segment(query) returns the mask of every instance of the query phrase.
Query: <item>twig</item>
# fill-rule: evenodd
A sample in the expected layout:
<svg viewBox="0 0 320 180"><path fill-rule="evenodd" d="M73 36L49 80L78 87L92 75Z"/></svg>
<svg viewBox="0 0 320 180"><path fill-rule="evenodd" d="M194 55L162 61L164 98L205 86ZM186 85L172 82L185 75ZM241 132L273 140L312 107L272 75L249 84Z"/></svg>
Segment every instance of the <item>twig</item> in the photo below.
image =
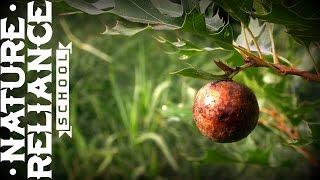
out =
<svg viewBox="0 0 320 180"><path fill-rule="evenodd" d="M272 64L272 66L276 67L278 72L281 74L285 75L289 74L293 75L300 76L305 79L311 81L316 81L320 82L320 74L314 74L307 71L300 70L292 67L288 67L284 65L278 64Z"/></svg>
<svg viewBox="0 0 320 180"><path fill-rule="evenodd" d="M253 66L253 64L251 63L246 63L241 66L234 68L232 68L220 61L214 61L214 62L219 68L225 72L224 76L229 78L230 79L231 79L237 74L241 71Z"/></svg>
<svg viewBox="0 0 320 180"><path fill-rule="evenodd" d="M271 62L264 61L250 52L246 51L243 47L235 46L236 50L240 53L245 60L245 63L250 63L250 67L267 67L272 68L272 69L280 74L285 75L294 75L299 76L307 80L312 81L320 82L320 74L314 74L307 71L304 71L293 67L289 67L281 64L269 63Z"/></svg>
<svg viewBox="0 0 320 180"><path fill-rule="evenodd" d="M255 56L255 55L250 52L246 51L243 47L237 46L239 47L235 47L236 49L242 56L245 60L246 63L252 62L250 63L255 64L252 66L259 67L268 67L275 70L277 69L274 67L269 63L260 58Z"/></svg>
<svg viewBox="0 0 320 180"><path fill-rule="evenodd" d="M273 60L274 64L279 64L279 60L276 54L275 43L274 44L273 32L273 28L271 24L267 24L269 33L269 35L271 43L272 50Z"/></svg>

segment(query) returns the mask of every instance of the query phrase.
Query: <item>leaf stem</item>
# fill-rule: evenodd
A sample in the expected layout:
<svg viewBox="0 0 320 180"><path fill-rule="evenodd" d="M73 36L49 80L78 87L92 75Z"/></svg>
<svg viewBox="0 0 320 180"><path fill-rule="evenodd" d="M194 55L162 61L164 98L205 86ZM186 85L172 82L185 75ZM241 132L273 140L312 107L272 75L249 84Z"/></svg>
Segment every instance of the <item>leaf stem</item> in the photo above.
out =
<svg viewBox="0 0 320 180"><path fill-rule="evenodd" d="M280 63L278 58L276 54L275 43L274 44L273 31L273 25L269 24L267 24L268 28L269 35L271 43L272 51L273 60L274 64L278 64Z"/></svg>
<svg viewBox="0 0 320 180"><path fill-rule="evenodd" d="M246 46L246 48L249 52L250 50L250 48L248 40L244 26L244 25L241 21L241 28L244 34L244 38Z"/></svg>
<svg viewBox="0 0 320 180"><path fill-rule="evenodd" d="M252 38L252 40L257 49L259 56L259 58L263 60L263 56L262 55L261 50L255 38L253 33L247 25L246 27L245 27L251 36Z"/></svg>
<svg viewBox="0 0 320 180"><path fill-rule="evenodd" d="M231 79L241 71L242 71L248 68L253 66L253 64L249 63L245 63L245 64L241 66L236 68L229 76L230 80Z"/></svg>

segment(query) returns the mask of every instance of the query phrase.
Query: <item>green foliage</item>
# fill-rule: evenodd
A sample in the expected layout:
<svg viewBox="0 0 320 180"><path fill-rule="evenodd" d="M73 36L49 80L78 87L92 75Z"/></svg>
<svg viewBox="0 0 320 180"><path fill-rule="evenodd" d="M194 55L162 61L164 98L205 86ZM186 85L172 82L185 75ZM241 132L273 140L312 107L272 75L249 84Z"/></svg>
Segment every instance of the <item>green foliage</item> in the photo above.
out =
<svg viewBox="0 0 320 180"><path fill-rule="evenodd" d="M183 23L183 16L177 17L172 17L162 14L163 13L170 15L174 15L181 10L181 6L175 5L177 6L172 6L172 4L169 0L164 2L169 3L164 6L163 2L158 1L154 0L155 4L150 1L132 0L126 1L128 0L119 0L115 1L111 0L101 0L94 3L90 3L83 0L65 0L69 5L79 9L87 13L92 14L99 14L107 12L115 14L130 21L135 22L148 24L153 25L159 28L171 29L175 29L181 27ZM109 10L103 10L105 9L111 9ZM158 7L161 11L157 9ZM157 5L157 7L154 6Z"/></svg>
<svg viewBox="0 0 320 180"><path fill-rule="evenodd" d="M245 11L252 8L252 1L248 0L241 1L235 0L227 0L229 1L218 0L217 3L235 19L247 25L249 22L249 13L248 15Z"/></svg>
<svg viewBox="0 0 320 180"><path fill-rule="evenodd" d="M95 3L89 3L82 0L78 1L72 0L66 0L67 3L72 6L90 14L112 13L129 21L145 24L156 30L170 30L181 29L181 31L194 33L204 37L210 37L213 42L226 49L232 49L233 32L231 26L223 24L223 21L218 14L212 14L213 9L217 5L207 0L203 0L199 3L193 0L189 0L183 1L181 5L172 5L172 2L168 1L160 1L156 0L150 1L133 0L127 1L115 1L101 0ZM145 29L147 27L139 28L133 27L130 31L130 28L122 25L122 23L118 23L113 28L107 25L106 35L109 31L112 34L124 34L122 32L128 32L124 35L133 35ZM211 11L207 16L206 11ZM179 17L176 12L181 12ZM103 9L111 9L112 9L103 11Z"/></svg>
<svg viewBox="0 0 320 180"><path fill-rule="evenodd" d="M196 78L200 79L209 80L223 80L228 79L228 76L224 75L214 75L210 73L197 69L193 67L188 67L172 73L170 74L175 74L184 76Z"/></svg>
<svg viewBox="0 0 320 180"><path fill-rule="evenodd" d="M191 31L199 35L208 36L208 31L214 31L216 32L225 26L222 20L217 13L221 8L229 14L234 19L247 25L249 24L250 16L256 17L267 22L279 24L286 26L289 34L293 36L298 41L308 46L312 42L316 42L320 39L320 35L317 28L320 24L320 16L315 7L318 7L312 2L296 2L288 7L283 3L260 0L259 1L245 0L241 1L235 0L222 1L218 0L214 1L202 0L199 2L192 0L182 0L182 4L177 4L167 0L153 0L149 1L133 0L128 1L124 0L100 0L94 3L90 3L83 0L64 0L71 6L90 14L112 13L127 20L138 23L149 24L153 29L162 30L172 30L182 28L183 31ZM232 41L232 30L229 30L230 26L224 28L225 32L210 36L219 46L230 49ZM118 29L122 27L117 26L117 31L132 31L125 27L123 30ZM126 35L132 35L136 33L129 33Z"/></svg>
<svg viewBox="0 0 320 180"><path fill-rule="evenodd" d="M138 26L135 24L132 25L130 22L117 21L115 26L111 27L107 25L106 28L106 30L101 34L108 35L117 35L132 36L142 31L146 30L149 26Z"/></svg>
<svg viewBox="0 0 320 180"><path fill-rule="evenodd" d="M301 2L297 2L298 5L293 8L286 8L283 4L273 3L271 7L272 10L268 13L263 15L256 14L257 17L268 22L279 24L286 26L287 32L300 42L306 44L307 46L312 42L316 42L320 40L320 33L317 27L319 27L320 23L320 14L313 14L313 17L311 18L304 17L298 14L295 10L296 9L300 12L312 12L316 13L315 9L311 10L306 8L312 3ZM313 6L316 7L317 5Z"/></svg>

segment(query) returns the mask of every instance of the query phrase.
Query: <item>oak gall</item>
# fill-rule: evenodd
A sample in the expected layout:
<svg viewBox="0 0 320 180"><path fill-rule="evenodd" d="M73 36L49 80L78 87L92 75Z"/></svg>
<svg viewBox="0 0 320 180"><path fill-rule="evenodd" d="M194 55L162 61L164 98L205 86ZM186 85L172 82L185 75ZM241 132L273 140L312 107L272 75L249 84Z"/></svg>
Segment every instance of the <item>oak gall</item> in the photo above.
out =
<svg viewBox="0 0 320 180"><path fill-rule="evenodd" d="M255 127L257 123L259 115L259 107L255 95L249 88L245 86L230 80L226 80L222 81L214 81L207 84L198 91L195 98L193 108L193 114L194 120L198 128L203 135L217 142L225 143L238 141L248 136Z"/></svg>

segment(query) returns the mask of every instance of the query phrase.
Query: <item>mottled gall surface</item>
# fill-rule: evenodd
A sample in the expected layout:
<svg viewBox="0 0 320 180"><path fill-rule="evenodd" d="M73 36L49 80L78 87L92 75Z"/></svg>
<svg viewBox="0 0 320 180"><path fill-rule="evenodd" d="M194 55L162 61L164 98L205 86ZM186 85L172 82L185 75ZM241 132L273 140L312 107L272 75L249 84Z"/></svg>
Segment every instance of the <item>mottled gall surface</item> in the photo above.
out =
<svg viewBox="0 0 320 180"><path fill-rule="evenodd" d="M259 111L257 100L253 92L245 86L230 80L231 81L216 81L208 83L197 92L194 102L193 109L193 114L194 120L198 128L203 135L217 142L234 142L242 139L249 135L250 133L255 127L258 121Z"/></svg>

